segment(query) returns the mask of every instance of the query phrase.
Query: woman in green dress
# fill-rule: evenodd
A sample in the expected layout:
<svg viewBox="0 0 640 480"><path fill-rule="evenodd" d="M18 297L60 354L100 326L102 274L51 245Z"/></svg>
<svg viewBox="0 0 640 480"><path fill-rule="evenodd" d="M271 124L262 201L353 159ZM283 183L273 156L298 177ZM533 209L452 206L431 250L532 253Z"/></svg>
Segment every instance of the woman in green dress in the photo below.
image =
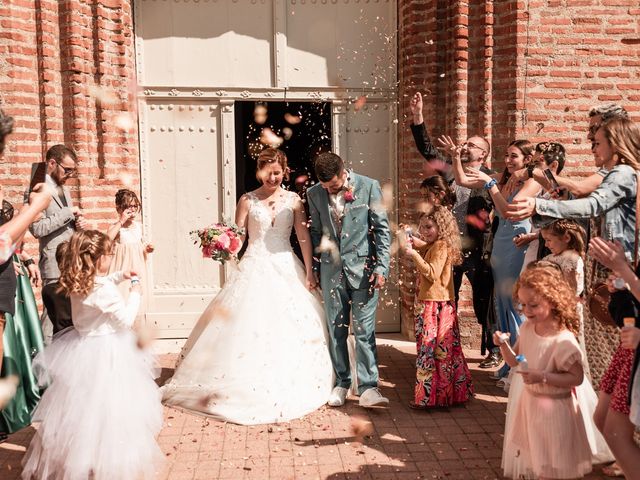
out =
<svg viewBox="0 0 640 480"><path fill-rule="evenodd" d="M43 338L35 299L30 281L37 285L39 281L39 272L35 263L24 254L14 255L6 269L3 269L3 276L8 277L8 284L12 284L10 277L14 275L16 283L14 303L15 309L8 308L4 315L5 323L3 338L3 352L1 378L12 376L18 377L18 384L15 396L0 412L0 442L6 439L8 435L30 425L32 414L40 399L40 391L32 367L32 358L43 349ZM0 225L11 219L13 209L8 202L2 201L2 208L0 216ZM2 296L11 297L10 292L2 292Z"/></svg>

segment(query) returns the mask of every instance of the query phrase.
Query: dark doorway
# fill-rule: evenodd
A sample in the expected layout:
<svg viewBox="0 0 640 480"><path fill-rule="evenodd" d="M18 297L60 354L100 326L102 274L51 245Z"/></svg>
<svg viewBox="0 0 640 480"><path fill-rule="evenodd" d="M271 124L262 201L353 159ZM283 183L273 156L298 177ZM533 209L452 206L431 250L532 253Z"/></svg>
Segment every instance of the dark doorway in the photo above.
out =
<svg viewBox="0 0 640 480"><path fill-rule="evenodd" d="M259 185L255 177L257 157L261 150L266 147L271 140L282 141L278 148L285 152L291 172L289 180L285 184L287 189L298 192L303 198L307 187L314 184L316 180L312 163L313 159L318 153L331 150L332 142L330 103L324 102L270 102L236 101L235 106L236 157L236 201L246 192L256 189Z"/></svg>

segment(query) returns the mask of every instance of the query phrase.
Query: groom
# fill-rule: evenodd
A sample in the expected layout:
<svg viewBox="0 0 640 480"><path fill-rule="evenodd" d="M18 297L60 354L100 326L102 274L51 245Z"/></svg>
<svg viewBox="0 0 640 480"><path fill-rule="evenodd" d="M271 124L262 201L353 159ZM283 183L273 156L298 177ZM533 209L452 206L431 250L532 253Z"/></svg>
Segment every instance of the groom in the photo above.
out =
<svg viewBox="0 0 640 480"><path fill-rule="evenodd" d="M347 344L348 330L351 315L353 320L352 330L355 336L359 402L362 407L370 407L388 404L388 399L382 396L377 387L378 377L377 355L375 339L375 316L378 299L378 289L384 286L389 269L391 236L387 216L382 203L382 191L377 181L345 169L343 160L334 153L322 153L315 159L315 171L320 183L309 189L307 195L311 221L310 230L314 251L320 252L320 262L315 262L314 269L319 271L330 340L329 348L336 377L336 384L328 401L329 406L343 406L352 381Z"/></svg>

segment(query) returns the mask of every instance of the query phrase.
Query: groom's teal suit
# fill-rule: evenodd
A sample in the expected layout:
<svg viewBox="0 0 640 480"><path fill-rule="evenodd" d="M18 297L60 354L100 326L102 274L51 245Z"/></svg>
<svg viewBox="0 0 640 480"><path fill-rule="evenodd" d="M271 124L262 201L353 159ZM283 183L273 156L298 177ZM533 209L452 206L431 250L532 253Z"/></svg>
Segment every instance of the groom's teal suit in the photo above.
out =
<svg viewBox="0 0 640 480"><path fill-rule="evenodd" d="M369 388L377 387L378 377L377 355L375 341L375 316L379 292L374 289L370 278L374 273L388 277L391 236L386 212L382 204L382 193L379 183L375 180L350 172L348 182L355 198L351 201L346 201L340 227L335 221L330 209L328 192L319 183L308 190L307 197L311 220L310 231L315 252L324 235L339 249L339 259L329 251L320 252L320 261L314 267L319 273L330 339L330 352L336 376L336 386L350 388L351 378L347 345L348 327L352 316L356 347L358 386L359 395Z"/></svg>

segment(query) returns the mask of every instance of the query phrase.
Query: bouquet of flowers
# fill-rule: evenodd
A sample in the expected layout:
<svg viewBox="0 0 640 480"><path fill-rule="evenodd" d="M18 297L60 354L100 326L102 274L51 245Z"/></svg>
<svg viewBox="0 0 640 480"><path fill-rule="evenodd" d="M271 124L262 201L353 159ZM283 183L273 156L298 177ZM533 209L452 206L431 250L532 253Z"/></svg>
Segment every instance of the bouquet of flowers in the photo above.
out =
<svg viewBox="0 0 640 480"><path fill-rule="evenodd" d="M240 237L245 233L242 229L231 223L219 222L202 229L191 231L190 234L194 240L194 244L199 244L204 258L209 258L222 263L235 257L242 247L242 240Z"/></svg>

